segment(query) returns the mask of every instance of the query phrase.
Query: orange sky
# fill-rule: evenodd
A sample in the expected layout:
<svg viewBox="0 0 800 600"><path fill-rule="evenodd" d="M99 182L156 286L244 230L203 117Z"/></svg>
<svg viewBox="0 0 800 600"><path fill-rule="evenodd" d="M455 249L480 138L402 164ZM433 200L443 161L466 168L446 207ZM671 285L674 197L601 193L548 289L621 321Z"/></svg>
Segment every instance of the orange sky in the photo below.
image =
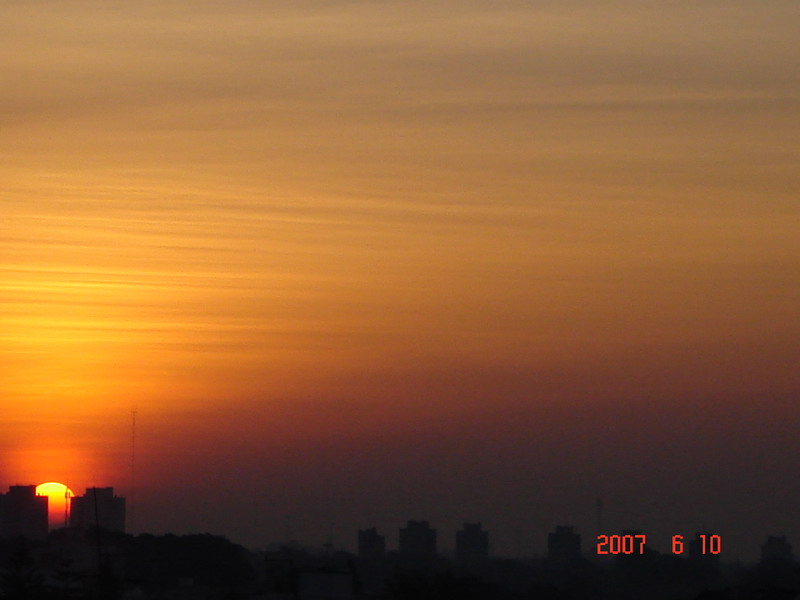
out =
<svg viewBox="0 0 800 600"><path fill-rule="evenodd" d="M701 3L463 1L425 2L147 2L125 5L89 2L5 2L0 9L5 51L0 57L0 205L0 483L58 480L78 491L88 484L130 486L130 412L140 410L143 519L163 485L201 486L195 475L268 496L277 475L295 477L283 503L295 505L327 480L305 459L324 449L338 461L382 448L393 456L434 423L427 447L449 467L465 446L435 440L474 440L473 428L484 423L508 473L484 508L512 494L515 469L530 469L530 456L557 455L563 436L535 443L525 434L538 422L578 416L592 425L572 441L589 448L629 413L669 473L687 454L666 452L668 413L709 425L698 434L712 439L725 413L759 421L774 436L760 456L781 455L782 429L800 388L800 230L798 184L800 7L793 1ZM388 489L399 510L436 511L422 491L405 505ZM599 469L576 485L593 497L608 479ZM179 526L198 529L211 512L200 510ZM152 520L168 529L171 515L152 509ZM327 490L352 487L331 475ZM240 484L228 479L231 464L242 470ZM196 456L204 456L205 476L194 472Z"/></svg>

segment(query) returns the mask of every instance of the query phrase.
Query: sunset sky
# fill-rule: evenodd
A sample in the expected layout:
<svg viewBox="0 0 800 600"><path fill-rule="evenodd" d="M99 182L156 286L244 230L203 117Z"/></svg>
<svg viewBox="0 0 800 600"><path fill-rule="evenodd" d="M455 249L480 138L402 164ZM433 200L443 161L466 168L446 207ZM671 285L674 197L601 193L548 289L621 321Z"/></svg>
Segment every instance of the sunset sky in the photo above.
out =
<svg viewBox="0 0 800 600"><path fill-rule="evenodd" d="M134 2L7 0L0 11L0 486L60 481L78 492L97 484L131 496L132 410L137 411L133 531L216 532L253 547L290 536L319 545L333 530L334 542L353 549L357 527L377 526L394 548L398 527L408 519L430 519L446 549L463 520L483 521L497 553L539 552L555 524L574 524L589 547L595 531L594 501L603 497L607 528L638 527L665 551L668 534L720 531L732 555L755 556L767 534L785 534L800 549L800 3L795 0L605 0L140 1Z"/></svg>

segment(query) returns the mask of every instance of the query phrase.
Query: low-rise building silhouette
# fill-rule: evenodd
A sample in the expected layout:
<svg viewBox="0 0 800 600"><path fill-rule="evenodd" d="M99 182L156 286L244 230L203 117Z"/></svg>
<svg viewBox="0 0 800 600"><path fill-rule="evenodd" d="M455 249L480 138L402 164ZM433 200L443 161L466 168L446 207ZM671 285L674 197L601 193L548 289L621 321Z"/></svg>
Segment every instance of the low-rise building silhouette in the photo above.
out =
<svg viewBox="0 0 800 600"><path fill-rule="evenodd" d="M113 487L87 488L85 495L71 498L70 519L70 526L79 529L91 529L96 527L111 531L124 532L126 519L126 498L115 496Z"/></svg>
<svg viewBox="0 0 800 600"><path fill-rule="evenodd" d="M0 495L0 537L8 538L17 537L23 537L36 540L46 538L48 531L48 497L36 495L36 485L16 485L10 487L8 493Z"/></svg>
<svg viewBox="0 0 800 600"><path fill-rule="evenodd" d="M559 525L554 532L548 533L547 556L547 560L549 565L554 568L564 568L569 566L581 559L581 538L579 534L575 533L573 526L565 526Z"/></svg>
<svg viewBox="0 0 800 600"><path fill-rule="evenodd" d="M355 566L350 556L345 553L314 555L300 548L284 547L278 550L266 552L265 586L266 598L272 599L313 600L349 600L356 597L359 586Z"/></svg>
<svg viewBox="0 0 800 600"><path fill-rule="evenodd" d="M358 557L366 559L381 559L385 557L385 537L378 534L376 528L369 528L371 529L359 530L358 535Z"/></svg>
<svg viewBox="0 0 800 600"><path fill-rule="evenodd" d="M436 557L437 553L437 531L431 528L428 521L417 521L409 520L406 527L399 530L399 552L404 556L421 559L428 559Z"/></svg>
<svg viewBox="0 0 800 600"><path fill-rule="evenodd" d="M456 532L456 540L455 553L457 562L467 565L473 565L482 563L488 560L489 550L488 531L482 530L482 523L464 523L463 528Z"/></svg>

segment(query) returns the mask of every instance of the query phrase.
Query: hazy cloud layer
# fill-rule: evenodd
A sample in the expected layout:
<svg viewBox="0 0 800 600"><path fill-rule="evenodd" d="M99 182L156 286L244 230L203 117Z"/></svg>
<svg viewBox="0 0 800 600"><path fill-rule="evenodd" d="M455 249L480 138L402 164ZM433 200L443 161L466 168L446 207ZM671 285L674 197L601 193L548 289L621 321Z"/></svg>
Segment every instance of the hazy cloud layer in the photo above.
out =
<svg viewBox="0 0 800 600"><path fill-rule="evenodd" d="M5 2L0 9L0 182L0 406L7 429L0 438L0 473L16 480L68 478L76 488L100 480L126 488L126 426L130 408L139 407L143 421L141 520L191 530L212 515L271 500L274 514L254 528L224 518L212 526L244 536L280 535L283 513L321 514L316 498L325 492L351 530L368 504L386 506L373 521L442 516L480 481L497 477L464 511L504 531L508 545L515 520L533 531L600 492L619 507L618 522L666 529L717 515L748 552L748 535L769 526L720 499L699 502L708 474L730 499L738 497L736 461L778 465L760 484L786 490L761 508L773 515L800 497L783 479L796 470L797 447L784 425L796 417L800 266L798 146L800 8L796 2L470 1L416 2ZM170 482L182 490L197 486L196 454L204 451L203 476L239 488L242 496L226 508L222 493L173 526L181 494L156 502ZM634 494L636 480L660 490L672 482L676 513L655 493ZM635 456L649 456L664 475L653 479ZM387 478L371 499L360 474L370 483ZM578 465L573 449L599 458ZM453 497L437 497L444 476ZM540 501L541 523L527 514Z"/></svg>

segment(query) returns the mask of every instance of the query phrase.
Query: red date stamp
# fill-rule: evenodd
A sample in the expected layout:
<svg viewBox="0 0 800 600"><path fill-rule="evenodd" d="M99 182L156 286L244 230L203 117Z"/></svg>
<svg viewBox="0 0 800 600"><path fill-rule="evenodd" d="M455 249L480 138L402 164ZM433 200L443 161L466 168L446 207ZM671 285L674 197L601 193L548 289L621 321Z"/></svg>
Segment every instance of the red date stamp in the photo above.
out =
<svg viewBox="0 0 800 600"><path fill-rule="evenodd" d="M643 534L628 534L618 535L597 535L597 555L619 555L644 554L647 542L647 536ZM699 534L691 543L690 554L699 554L703 555L710 554L717 555L721 553L722 545L721 535L713 534ZM687 543L682 535L673 535L671 539L671 554L679 555L685 552Z"/></svg>

